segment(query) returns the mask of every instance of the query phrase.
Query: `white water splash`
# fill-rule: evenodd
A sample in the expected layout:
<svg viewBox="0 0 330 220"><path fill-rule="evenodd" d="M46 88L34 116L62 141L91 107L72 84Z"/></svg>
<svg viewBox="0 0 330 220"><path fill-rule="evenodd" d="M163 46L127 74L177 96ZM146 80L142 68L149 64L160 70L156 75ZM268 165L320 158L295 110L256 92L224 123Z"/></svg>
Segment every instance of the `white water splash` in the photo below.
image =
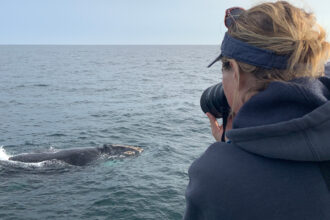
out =
<svg viewBox="0 0 330 220"><path fill-rule="evenodd" d="M3 147L4 146L0 146L0 160L8 160L10 156L11 155L8 155Z"/></svg>
<svg viewBox="0 0 330 220"><path fill-rule="evenodd" d="M2 161L8 165L19 167L30 168L39 168L47 166L52 166L53 164L57 164L61 162L55 161L44 161L36 163L26 163L18 161L12 161L8 159L13 155L8 155L6 151L3 147L4 146L0 146L0 161Z"/></svg>
<svg viewBox="0 0 330 220"><path fill-rule="evenodd" d="M41 168L40 169L51 167L49 168L59 168L65 166L66 164L61 161L55 160L49 160L45 161L32 163L28 163L17 161L9 161L13 164L11 165L14 166L18 168L35 169Z"/></svg>
<svg viewBox="0 0 330 220"><path fill-rule="evenodd" d="M54 153L58 151L54 146L50 145L50 147L48 149L49 152L53 152Z"/></svg>

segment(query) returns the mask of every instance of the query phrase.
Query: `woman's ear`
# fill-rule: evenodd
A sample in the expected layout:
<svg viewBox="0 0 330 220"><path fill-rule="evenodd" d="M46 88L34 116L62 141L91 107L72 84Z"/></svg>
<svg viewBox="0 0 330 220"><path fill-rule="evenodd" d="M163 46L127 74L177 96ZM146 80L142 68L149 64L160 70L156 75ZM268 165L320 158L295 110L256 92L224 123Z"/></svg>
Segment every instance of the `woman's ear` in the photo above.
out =
<svg viewBox="0 0 330 220"><path fill-rule="evenodd" d="M237 62L235 61L237 60L231 59L230 62L232 70L234 75L234 79L237 85L239 85L240 77L239 67Z"/></svg>

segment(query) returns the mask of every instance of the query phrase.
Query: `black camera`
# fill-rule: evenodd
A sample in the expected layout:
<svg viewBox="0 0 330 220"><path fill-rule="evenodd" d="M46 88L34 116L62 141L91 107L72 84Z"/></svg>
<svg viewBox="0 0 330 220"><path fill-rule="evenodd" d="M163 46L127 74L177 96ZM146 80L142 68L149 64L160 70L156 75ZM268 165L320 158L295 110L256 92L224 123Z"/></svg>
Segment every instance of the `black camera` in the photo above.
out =
<svg viewBox="0 0 330 220"><path fill-rule="evenodd" d="M203 112L205 113L209 112L214 116L217 118L224 118L224 116L228 116L229 112L230 112L230 108L226 99L222 85L222 83L218 83L218 84L212 86L206 89L203 93L200 100L200 104Z"/></svg>
<svg viewBox="0 0 330 220"><path fill-rule="evenodd" d="M222 137L222 141L225 141L224 137L227 120L228 117L230 112L230 107L225 96L223 88L222 83L218 83L218 84L212 86L206 89L203 93L200 100L200 104L203 112L205 113L209 112L210 113L217 118L222 118L224 131Z"/></svg>

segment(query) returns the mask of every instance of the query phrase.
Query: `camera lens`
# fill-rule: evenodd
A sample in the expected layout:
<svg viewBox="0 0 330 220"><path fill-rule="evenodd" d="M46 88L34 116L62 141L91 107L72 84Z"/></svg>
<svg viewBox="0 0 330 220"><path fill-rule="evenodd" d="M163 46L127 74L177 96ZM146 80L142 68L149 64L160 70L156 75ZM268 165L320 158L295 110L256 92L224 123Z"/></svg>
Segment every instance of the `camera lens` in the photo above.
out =
<svg viewBox="0 0 330 220"><path fill-rule="evenodd" d="M217 118L222 118L229 113L230 109L226 98L224 92L222 85L222 83L218 83L218 84L212 86L206 89L203 93L201 97L200 103L202 110L204 113L209 112Z"/></svg>

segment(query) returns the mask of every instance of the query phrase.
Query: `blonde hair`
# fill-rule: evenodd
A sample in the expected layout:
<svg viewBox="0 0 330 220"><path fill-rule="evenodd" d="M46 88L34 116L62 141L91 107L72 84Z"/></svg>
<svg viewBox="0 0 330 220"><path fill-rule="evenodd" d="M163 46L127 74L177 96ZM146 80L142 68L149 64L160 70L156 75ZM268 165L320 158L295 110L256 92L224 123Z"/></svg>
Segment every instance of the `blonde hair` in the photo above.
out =
<svg viewBox="0 0 330 220"><path fill-rule="evenodd" d="M288 81L298 77L311 77L316 78L324 75L324 66L329 58L330 43L326 41L326 31L317 23L314 15L292 5L285 1L278 1L274 3L263 3L255 6L243 12L235 21L228 31L231 36L252 45L265 49L271 50L280 55L288 55L289 59L287 69L283 70L275 69L270 70L237 61L241 74L250 73L256 78L256 86L249 91L261 91L265 89L271 81ZM222 62L227 62L229 58L223 57Z"/></svg>

